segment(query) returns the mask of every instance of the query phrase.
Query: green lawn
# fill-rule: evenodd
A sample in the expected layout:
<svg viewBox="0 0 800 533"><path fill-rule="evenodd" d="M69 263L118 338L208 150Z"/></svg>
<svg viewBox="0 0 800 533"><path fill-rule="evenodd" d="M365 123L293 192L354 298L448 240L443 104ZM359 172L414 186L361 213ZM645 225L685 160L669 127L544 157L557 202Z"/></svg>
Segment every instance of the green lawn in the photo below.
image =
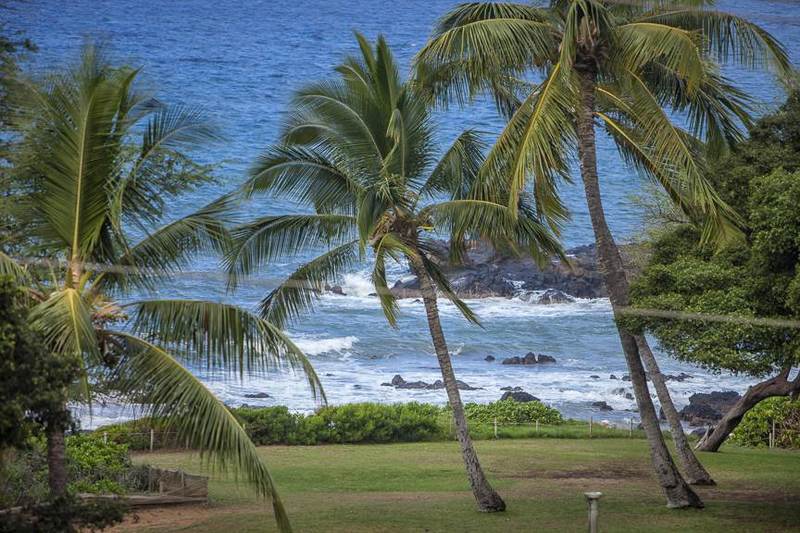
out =
<svg viewBox="0 0 800 533"><path fill-rule="evenodd" d="M639 439L548 439L480 441L476 444L487 474L508 502L508 512L489 515L475 512L456 442L379 445L340 445L309 447L262 447L297 531L342 532L415 531L584 531L587 523L583 492L598 490L604 493L599 510L602 531L798 531L800 527L800 453L726 447L722 453L700 455L720 486L698 490L708 506L703 510L669 510L649 470L646 443ZM210 506L140 513L140 522L127 526L138 531L205 531L235 533L275 530L265 508L242 484L213 474ZM136 460L170 468L179 467L191 472L205 472L198 458L182 452L142 454Z"/></svg>

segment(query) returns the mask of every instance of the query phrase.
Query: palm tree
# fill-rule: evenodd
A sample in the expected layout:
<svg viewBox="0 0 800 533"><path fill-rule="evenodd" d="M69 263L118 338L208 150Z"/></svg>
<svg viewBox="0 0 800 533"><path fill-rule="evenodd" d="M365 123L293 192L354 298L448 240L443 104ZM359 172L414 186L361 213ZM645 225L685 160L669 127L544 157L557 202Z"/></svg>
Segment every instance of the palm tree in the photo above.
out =
<svg viewBox="0 0 800 533"><path fill-rule="evenodd" d="M169 200L208 181L210 171L183 154L217 137L198 110L180 106L170 108L135 90L138 69L109 67L96 47L86 46L80 64L70 70L47 78L43 84L27 84L23 103L21 156L16 169L17 216L27 229L29 249L46 251L51 260L45 265L29 265L0 254L0 269L26 284L35 303L31 315L33 325L41 330L50 350L64 357L78 357L83 372L72 400L90 404L96 384L113 384L121 398L141 405L147 415L163 418L170 428L219 467L245 475L261 495L271 499L279 528L290 531L289 522L268 470L245 431L230 412L182 363L201 364L241 374L287 366L305 373L314 394L321 393L319 381L304 355L277 327L251 312L222 302L155 298L159 282L178 274L196 252L221 248L228 235L224 229L227 200L223 198L186 216L164 224ZM54 495L65 493L64 427L47 428L51 488ZM139 294L154 296L139 301Z"/></svg>
<svg viewBox="0 0 800 533"><path fill-rule="evenodd" d="M450 235L452 256L462 254L468 237L481 237L515 246L519 250L548 253L560 249L546 227L533 217L523 200L520 216L515 220L505 205L469 198L475 188L483 151L475 131L464 131L436 161L429 113L425 104L400 77L385 39L379 38L374 47L358 34L361 57L348 57L338 68L338 79L310 85L296 94L280 145L270 148L259 158L242 190L247 198L259 192L285 196L307 206L311 213L265 216L232 230L234 246L227 256L232 283L274 258L325 251L296 270L287 280L267 295L260 306L263 319L282 325L312 307L319 294L343 272L364 258L368 247L374 256L373 282L387 321L395 327L398 307L385 279L387 261L406 262L419 280L429 328L441 372L471 487L481 511L503 511L506 505L486 479L473 446L439 314L437 298L440 294L452 302L469 322L478 322L474 314L456 297L432 256L435 236Z"/></svg>
<svg viewBox="0 0 800 533"><path fill-rule="evenodd" d="M691 480L710 483L711 479L688 448L667 390L644 337L626 328L620 319L628 303L628 283L621 256L608 227L601 198L596 159L596 122L612 138L626 162L665 189L673 202L704 228L704 238L724 241L738 237L737 218L704 178L703 150L718 154L741 137L739 123L748 124L748 98L719 73L718 62L730 60L749 67L771 67L783 74L791 68L785 51L766 31L740 17L708 9L704 0L658 0L635 2L604 0L552 0L548 7L503 3L472 3L460 5L441 19L431 39L417 56L417 77L434 102L465 102L480 92L490 91L509 122L488 156L486 172L508 182L512 207L530 177L540 215L555 223L566 214L557 192L558 181L569 180L571 156L577 155L598 254L656 471L670 507L702 506L702 502L685 483L665 446L647 384L642 359L648 365ZM687 119L688 131L674 122L670 110ZM541 76L541 83L528 83L535 75Z"/></svg>

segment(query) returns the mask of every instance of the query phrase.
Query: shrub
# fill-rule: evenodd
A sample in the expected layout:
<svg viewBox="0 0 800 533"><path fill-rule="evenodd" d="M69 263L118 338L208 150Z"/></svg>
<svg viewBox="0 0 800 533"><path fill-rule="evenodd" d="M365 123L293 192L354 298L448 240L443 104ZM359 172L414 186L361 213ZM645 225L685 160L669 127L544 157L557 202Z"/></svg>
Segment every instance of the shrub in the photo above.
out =
<svg viewBox="0 0 800 533"><path fill-rule="evenodd" d="M757 447L769 445L769 436L774 420L776 431L776 446L787 448L800 448L800 400L791 401L788 397L775 397L764 400L759 403L746 414L730 438L731 441L739 445Z"/></svg>
<svg viewBox="0 0 800 533"><path fill-rule="evenodd" d="M468 420L481 424L491 424L496 420L498 424L522 424L533 423L538 420L541 424L555 425L562 424L564 420L559 411L538 401L527 402L523 403L512 400L505 400L484 404L469 403L465 405L465 410Z"/></svg>
<svg viewBox="0 0 800 533"><path fill-rule="evenodd" d="M71 481L70 490L74 492L107 493L121 494L125 492L123 484L125 475L132 466L128 454L128 446L109 441L105 442L94 435L75 435L67 438L66 447L68 474Z"/></svg>

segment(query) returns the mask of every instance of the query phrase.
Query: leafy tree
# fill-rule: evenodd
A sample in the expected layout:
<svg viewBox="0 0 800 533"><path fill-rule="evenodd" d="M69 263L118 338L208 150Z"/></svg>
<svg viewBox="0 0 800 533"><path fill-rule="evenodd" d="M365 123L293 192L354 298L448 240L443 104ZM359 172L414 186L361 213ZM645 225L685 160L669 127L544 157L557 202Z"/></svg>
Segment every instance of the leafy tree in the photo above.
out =
<svg viewBox="0 0 800 533"><path fill-rule="evenodd" d="M557 191L558 183L569 179L571 158L577 156L598 253L616 319L629 306L628 281L618 249L607 224L601 196L596 153L596 127L603 127L629 165L662 186L669 196L702 230L703 238L724 241L737 236L737 218L706 179L702 152L723 153L732 141L739 139L738 121L748 122L747 97L718 72L717 60L731 60L749 67L771 66L784 73L790 66L784 49L763 29L737 16L705 8L705 2L690 0L627 2L596 0L551 0L549 7L504 3L472 3L460 5L442 18L431 39L417 56L418 82L427 88L433 102L465 102L478 93L489 90L510 121L488 156L485 172L508 186L511 206L531 180L538 214L557 224L567 215ZM646 365L676 437L677 450L690 481L697 483L713 482L689 448L667 389L645 337L616 322L658 478L670 507L702 506L702 502L688 486L674 464L662 436L645 377ZM688 132L671 120L672 111L688 117ZM544 78L540 83L527 83L534 77Z"/></svg>
<svg viewBox="0 0 800 533"><path fill-rule="evenodd" d="M141 292L157 289L163 281L179 273L197 251L221 248L226 237L222 214L227 207L223 198L186 216L163 223L168 216L167 201L208 181L208 171L185 155L187 151L218 138L198 110L183 106L167 106L137 90L138 69L110 66L96 47L85 47L81 62L71 69L51 75L40 84L28 83L21 97L23 139L15 173L20 211L31 246L49 252L53 260L36 268L27 268L7 254L0 255L0 268L28 286L34 302L29 319L41 333L47 349L60 357L79 360L81 371L73 400L90 404L95 383L111 376L121 398L138 404L152 416L164 417L178 434L221 467L243 473L261 495L271 499L280 529L291 527L266 466L236 418L182 363L203 364L239 375L285 366L304 372L314 393L321 392L318 378L302 353L278 327L239 307L219 302L156 298L136 299ZM53 494L62 494L66 486L63 428L50 427L48 433Z"/></svg>
<svg viewBox="0 0 800 533"><path fill-rule="evenodd" d="M800 99L795 91L778 111L758 121L751 130L750 138L735 147L731 154L717 163L710 175L723 197L735 206L746 223L746 241L716 253L702 243L696 230L686 225L671 226L652 246L652 259L633 289L634 305L680 313L706 313L718 319L677 320L653 318L642 321L669 354L679 359L693 362L717 372L727 371L766 379L751 387L699 447L706 451L716 451L738 424L746 412L765 398L800 393L800 376L789 380L792 367L800 364L800 335L795 321L800 317L800 217L797 207L800 197Z"/></svg>
<svg viewBox="0 0 800 533"><path fill-rule="evenodd" d="M56 356L47 351L41 339L31 329L28 323L28 301L23 290L17 287L12 278L0 275L0 449L7 447L23 447L28 437L36 431L38 425L64 425L68 423L68 414L65 410L66 389L76 377L78 368L76 362Z"/></svg>
<svg viewBox="0 0 800 533"><path fill-rule="evenodd" d="M325 250L321 255L304 264L261 302L262 318L282 325L312 307L319 293L347 268L363 258L368 246L374 255L373 283L387 321L395 327L398 308L386 280L387 261L406 262L419 279L429 328L455 422L456 432L474 495L482 511L502 511L506 505L485 478L472 443L438 311L438 294L450 300L469 322L478 322L474 314L455 294L432 258L435 236L449 233L453 257L463 254L466 238L479 236L535 253L557 252L558 246L545 226L531 215L533 209L523 201L520 216L515 218L507 207L490 201L469 199L470 190L481 186L476 175L482 160L482 147L474 131L464 131L437 161L432 140L432 124L425 102L414 93L411 85L402 81L386 42L380 37L374 47L358 35L361 57L349 57L337 68L339 79L310 85L296 94L282 138L283 144L270 148L255 164L243 190L246 196L267 192L295 200L312 210L308 214L268 215L234 229L235 244L228 256L232 283L272 259Z"/></svg>

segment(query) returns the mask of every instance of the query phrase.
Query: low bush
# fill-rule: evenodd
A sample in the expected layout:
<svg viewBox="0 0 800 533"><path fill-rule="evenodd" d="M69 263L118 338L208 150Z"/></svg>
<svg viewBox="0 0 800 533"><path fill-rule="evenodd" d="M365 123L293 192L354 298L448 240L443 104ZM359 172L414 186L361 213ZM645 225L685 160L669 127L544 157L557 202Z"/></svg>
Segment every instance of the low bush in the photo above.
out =
<svg viewBox="0 0 800 533"><path fill-rule="evenodd" d="M564 419L559 411L538 401L527 402L523 403L512 400L505 400L484 404L469 403L465 405L465 410L468 420L481 424L493 424L495 419L499 425L520 424L528 424L537 422L548 425L556 425L564 423Z"/></svg>
<svg viewBox="0 0 800 533"><path fill-rule="evenodd" d="M800 448L800 400L793 401L786 397L774 397L762 401L746 414L739 425L730 437L730 441L743 446L760 447L769 446L769 437L774 421L775 425L775 446L786 448Z"/></svg>
<svg viewBox="0 0 800 533"><path fill-rule="evenodd" d="M323 407L315 413L307 415L291 413L286 407L251 408L247 406L231 410L242 422L251 439L258 445L273 444L303 444L308 445L330 443L376 443L433 440L444 437L439 419L440 407L412 402L411 403L387 405L372 403L362 403Z"/></svg>

